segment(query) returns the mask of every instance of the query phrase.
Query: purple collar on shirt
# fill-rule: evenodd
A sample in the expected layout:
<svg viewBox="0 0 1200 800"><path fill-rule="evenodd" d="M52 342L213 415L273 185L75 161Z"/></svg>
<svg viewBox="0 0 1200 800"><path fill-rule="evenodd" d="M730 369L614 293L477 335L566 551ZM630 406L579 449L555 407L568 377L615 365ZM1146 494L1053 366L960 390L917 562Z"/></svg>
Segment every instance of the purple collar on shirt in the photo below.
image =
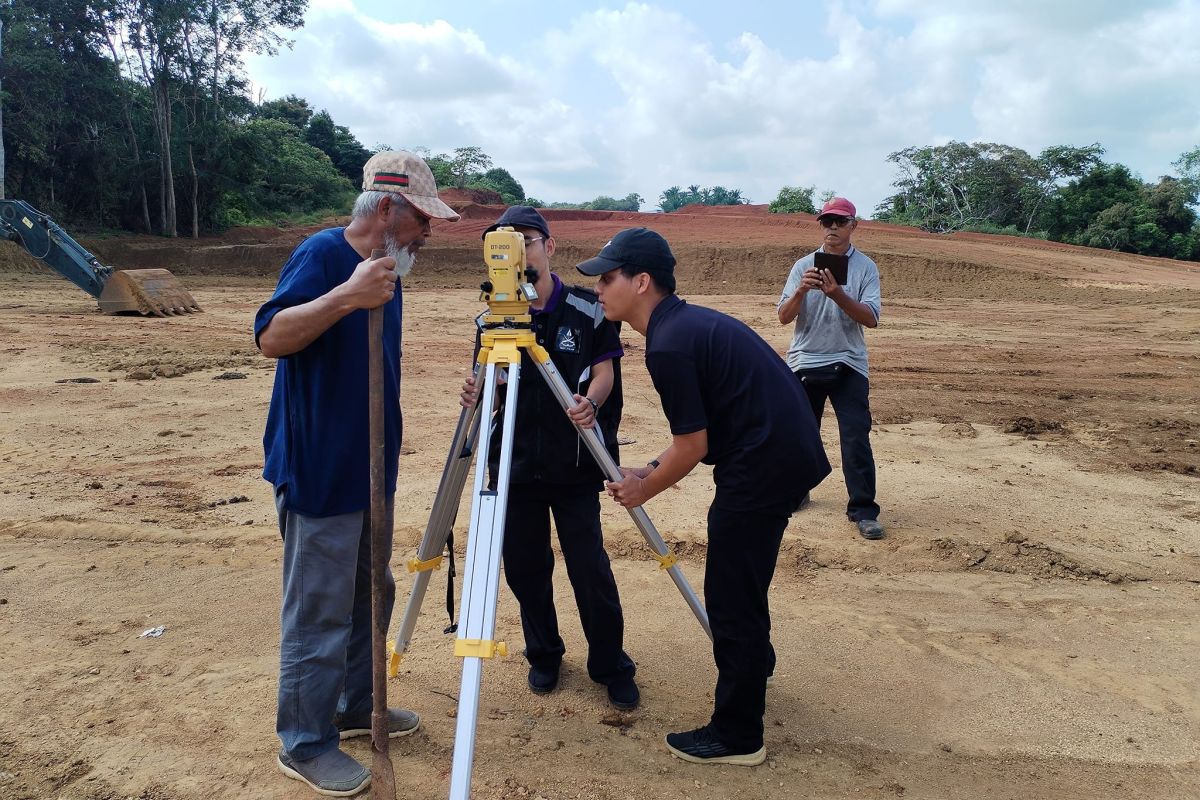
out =
<svg viewBox="0 0 1200 800"><path fill-rule="evenodd" d="M538 309L530 307L531 315L547 314L553 312L559 303L564 290L564 285L560 278L555 274L551 272L551 277L553 284L553 288L550 297L542 309Z"/></svg>

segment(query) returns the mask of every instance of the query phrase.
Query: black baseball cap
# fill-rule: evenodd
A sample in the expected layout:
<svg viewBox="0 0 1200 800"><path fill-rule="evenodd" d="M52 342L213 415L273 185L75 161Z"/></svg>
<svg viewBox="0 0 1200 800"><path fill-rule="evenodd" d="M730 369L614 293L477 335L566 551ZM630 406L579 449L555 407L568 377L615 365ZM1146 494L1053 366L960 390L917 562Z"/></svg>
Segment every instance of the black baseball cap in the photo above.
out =
<svg viewBox="0 0 1200 800"><path fill-rule="evenodd" d="M672 274L676 261L666 240L659 233L644 227L637 227L621 231L605 244L597 256L577 265L577 271L588 276L597 276L627 264L649 273Z"/></svg>
<svg viewBox="0 0 1200 800"><path fill-rule="evenodd" d="M546 237L551 236L547 222L541 214L533 207L526 205L516 205L508 208L499 219L484 231L484 236L502 226L535 228Z"/></svg>

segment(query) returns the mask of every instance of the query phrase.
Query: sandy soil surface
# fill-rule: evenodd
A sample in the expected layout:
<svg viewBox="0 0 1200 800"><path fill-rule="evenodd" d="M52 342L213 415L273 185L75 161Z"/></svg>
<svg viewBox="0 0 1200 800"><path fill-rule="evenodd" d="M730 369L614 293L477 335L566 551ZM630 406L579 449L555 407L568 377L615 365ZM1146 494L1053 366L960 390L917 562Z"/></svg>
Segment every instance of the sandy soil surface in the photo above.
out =
<svg viewBox="0 0 1200 800"><path fill-rule="evenodd" d="M885 321L870 337L883 541L863 542L844 516L845 489L836 470L787 530L771 598L779 671L766 708L768 763L755 769L687 765L669 756L661 737L706 722L715 674L706 639L623 510L605 507L605 530L627 616L627 649L638 664L644 706L633 714L616 715L585 672L583 640L562 570L556 585L568 652L561 689L545 698L529 694L519 656L486 665L473 787L478 798L965 798L1196 798L1200 782L1200 271L1189 265L992 237L938 237L866 223L858 244L879 260L884 277ZM88 296L5 252L0 267L0 797L161 800L313 797L273 767L280 549L269 488L261 479L261 435L274 365L256 354L249 334L253 311L270 293L278 260L304 232L242 231L224 239L171 245L137 237L88 243L118 266L168 266L183 276L206 312L167 320L100 317ZM480 234L491 212L473 207L462 223L438 227L406 292L404 403L407 433L397 510L396 567L416 551L457 416L456 393L469 356ZM773 315L786 269L816 235L811 220L720 208L705 214L555 218L565 268L624 226L652 222L677 245L683 294L744 319L782 351L789 336ZM438 573L392 698L424 715L421 733L392 743L400 797L446 797L460 675L442 610L443 573ZM703 513L713 487L702 469L646 508L699 590L705 553ZM628 335L625 462L642 464L667 442L665 423L641 361L642 339ZM522 646L515 600L501 593L498 637ZM834 418L825 416L830 459L838 462ZM369 744L355 739L347 751L369 762ZM162 624L160 639L137 635Z"/></svg>

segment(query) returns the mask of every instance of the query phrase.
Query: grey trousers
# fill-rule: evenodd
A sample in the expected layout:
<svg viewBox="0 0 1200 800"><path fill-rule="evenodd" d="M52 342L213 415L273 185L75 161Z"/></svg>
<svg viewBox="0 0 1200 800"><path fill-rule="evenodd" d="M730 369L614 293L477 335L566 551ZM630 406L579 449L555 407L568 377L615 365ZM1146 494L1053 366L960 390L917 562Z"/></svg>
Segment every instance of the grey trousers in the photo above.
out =
<svg viewBox="0 0 1200 800"><path fill-rule="evenodd" d="M326 517L309 517L285 510L286 490L277 490L276 504L283 543L283 566L280 665L276 730L284 748L293 760L307 760L339 746L339 734L334 722L335 715L369 716L372 705L370 555L369 516L365 511ZM390 621L396 590L390 568L386 575L387 616ZM388 524L387 552L390 558L392 541ZM387 512L390 518L393 503L389 497Z"/></svg>

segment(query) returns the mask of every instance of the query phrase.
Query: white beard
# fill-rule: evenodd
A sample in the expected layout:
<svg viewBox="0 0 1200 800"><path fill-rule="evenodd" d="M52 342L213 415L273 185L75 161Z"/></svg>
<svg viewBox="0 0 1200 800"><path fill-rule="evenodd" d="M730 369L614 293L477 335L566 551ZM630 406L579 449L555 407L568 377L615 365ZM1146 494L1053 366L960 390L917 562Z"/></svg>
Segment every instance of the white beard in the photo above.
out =
<svg viewBox="0 0 1200 800"><path fill-rule="evenodd" d="M402 278L409 274L415 262L415 253L409 250L407 246L402 246L391 232L387 232L384 237L386 254L395 260L397 276Z"/></svg>

